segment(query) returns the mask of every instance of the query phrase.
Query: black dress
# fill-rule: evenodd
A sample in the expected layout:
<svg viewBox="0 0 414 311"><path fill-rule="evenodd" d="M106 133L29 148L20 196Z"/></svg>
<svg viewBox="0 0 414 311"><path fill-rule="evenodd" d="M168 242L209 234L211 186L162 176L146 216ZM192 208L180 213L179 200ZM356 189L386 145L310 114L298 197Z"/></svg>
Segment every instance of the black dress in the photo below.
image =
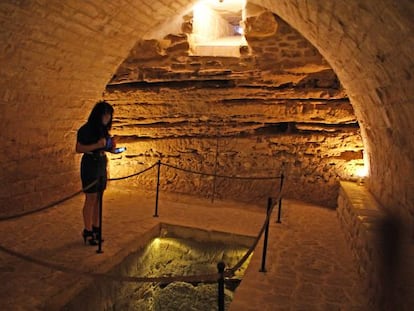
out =
<svg viewBox="0 0 414 311"><path fill-rule="evenodd" d="M86 153L83 154L81 162L81 178L83 191L86 193L94 193L102 191L106 189L107 179L107 158L103 148ZM100 139L108 136L108 132L105 127L94 127L91 123L86 123L77 131L77 141L83 145L88 145L96 143ZM94 186L87 187L97 180L99 181Z"/></svg>

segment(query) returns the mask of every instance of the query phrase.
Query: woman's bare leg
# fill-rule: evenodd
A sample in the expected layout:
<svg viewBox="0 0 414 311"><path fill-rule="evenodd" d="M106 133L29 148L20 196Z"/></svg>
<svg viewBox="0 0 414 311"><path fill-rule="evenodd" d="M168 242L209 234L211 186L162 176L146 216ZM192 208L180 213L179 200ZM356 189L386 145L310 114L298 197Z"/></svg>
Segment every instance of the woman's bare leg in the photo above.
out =
<svg viewBox="0 0 414 311"><path fill-rule="evenodd" d="M83 210L83 216L85 229L89 231L92 231L92 227L94 220L94 214L95 206L97 201L98 195L97 193L86 193L85 196L85 200Z"/></svg>
<svg viewBox="0 0 414 311"><path fill-rule="evenodd" d="M92 225L95 227L99 227L99 215L100 217L99 210L99 193L96 193L96 199L93 208Z"/></svg>

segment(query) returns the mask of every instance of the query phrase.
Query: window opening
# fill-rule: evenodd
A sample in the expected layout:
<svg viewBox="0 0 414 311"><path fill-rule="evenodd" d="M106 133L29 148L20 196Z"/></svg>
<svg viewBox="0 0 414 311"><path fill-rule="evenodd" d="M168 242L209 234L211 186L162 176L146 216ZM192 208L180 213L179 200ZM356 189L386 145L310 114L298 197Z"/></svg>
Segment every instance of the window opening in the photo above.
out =
<svg viewBox="0 0 414 311"><path fill-rule="evenodd" d="M201 0L193 7L193 31L190 38L191 51L193 55L206 56L217 56L240 57L240 48L248 45L244 35L243 26L245 18L245 10L246 0Z"/></svg>

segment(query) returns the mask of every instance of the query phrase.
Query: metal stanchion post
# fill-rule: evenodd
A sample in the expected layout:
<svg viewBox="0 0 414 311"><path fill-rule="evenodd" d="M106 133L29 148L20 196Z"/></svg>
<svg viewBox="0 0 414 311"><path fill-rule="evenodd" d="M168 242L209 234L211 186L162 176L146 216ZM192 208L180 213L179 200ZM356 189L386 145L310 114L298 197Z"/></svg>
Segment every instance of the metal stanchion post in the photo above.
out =
<svg viewBox="0 0 414 311"><path fill-rule="evenodd" d="M282 198L281 194L283 186L284 179L284 175L282 172L281 176L280 189L279 193L279 197L278 214L277 223L281 223L281 214L282 202Z"/></svg>
<svg viewBox="0 0 414 311"><path fill-rule="evenodd" d="M102 176L100 176L98 182L98 190L99 188L98 194L99 214L99 229L98 236L99 234L98 245L98 250L95 252L99 253L103 253L102 248L102 222L103 202L103 187L104 177Z"/></svg>
<svg viewBox="0 0 414 311"><path fill-rule="evenodd" d="M282 203L282 199L280 196L279 200L278 209L278 216L277 223L281 223L281 213Z"/></svg>
<svg viewBox="0 0 414 311"><path fill-rule="evenodd" d="M158 168L157 173L157 179L156 196L155 209L155 213L154 213L153 217L158 217L158 202L159 194L160 178L160 174L161 160L158 160L157 164Z"/></svg>
<svg viewBox="0 0 414 311"><path fill-rule="evenodd" d="M265 263L266 265L266 257L267 251L268 237L269 225L270 213L272 205L272 198L270 197L269 196L268 201L267 211L266 224L265 231L263 249L262 258L262 262L261 269L258 271L262 272L266 272Z"/></svg>
<svg viewBox="0 0 414 311"><path fill-rule="evenodd" d="M224 311L224 273L225 263L223 262L219 262L217 265L218 271L220 275L219 279L218 280L218 311Z"/></svg>

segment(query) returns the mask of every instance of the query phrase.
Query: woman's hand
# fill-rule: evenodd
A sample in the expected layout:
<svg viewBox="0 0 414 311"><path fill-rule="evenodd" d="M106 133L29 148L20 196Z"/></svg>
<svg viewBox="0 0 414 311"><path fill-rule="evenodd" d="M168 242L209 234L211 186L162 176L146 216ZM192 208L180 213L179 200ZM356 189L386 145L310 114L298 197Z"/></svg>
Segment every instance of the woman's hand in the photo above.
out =
<svg viewBox="0 0 414 311"><path fill-rule="evenodd" d="M112 138L112 145L110 151L112 153L114 153L116 148L116 141L112 136L111 140Z"/></svg>

